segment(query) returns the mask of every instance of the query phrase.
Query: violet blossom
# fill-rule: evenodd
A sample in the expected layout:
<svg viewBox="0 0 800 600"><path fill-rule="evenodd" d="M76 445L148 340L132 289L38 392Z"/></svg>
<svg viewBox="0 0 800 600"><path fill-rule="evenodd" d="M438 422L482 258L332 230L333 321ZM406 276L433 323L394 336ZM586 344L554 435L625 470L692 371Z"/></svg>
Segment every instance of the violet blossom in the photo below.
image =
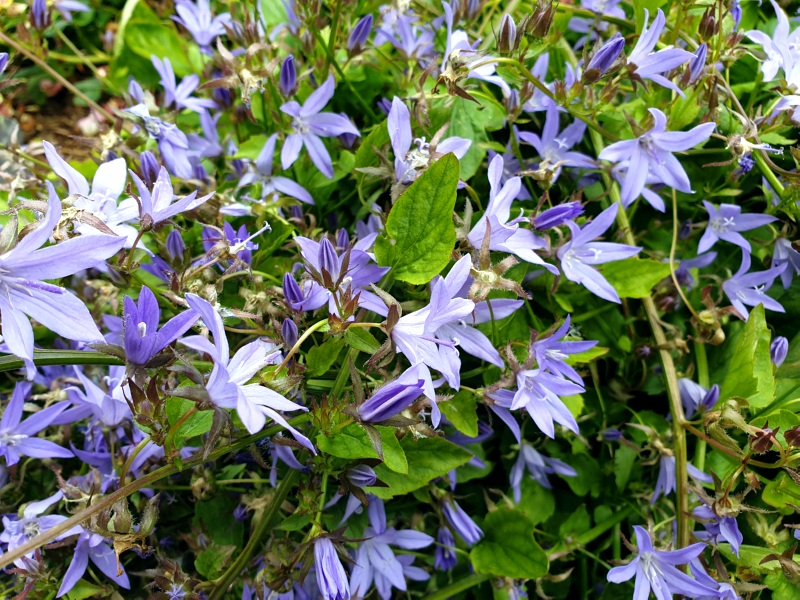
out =
<svg viewBox="0 0 800 600"><path fill-rule="evenodd" d="M756 306L763 303L764 308L778 312L785 312L783 306L776 300L768 296L765 292L771 287L775 279L788 267L787 262L764 271L748 273L751 265L750 253L742 249L742 260L739 270L731 277L722 283L722 288L733 306L746 321L750 313L745 306Z"/></svg>
<svg viewBox="0 0 800 600"><path fill-rule="evenodd" d="M703 204L709 215L708 224L698 246L698 254L706 252L720 239L730 242L749 252L751 247L749 243L739 232L750 230L775 221L775 217L769 215L748 213L742 214L741 207L730 204L721 204L718 209L704 199Z"/></svg>
<svg viewBox="0 0 800 600"><path fill-rule="evenodd" d="M210 194L197 198L197 189L176 202L172 183L166 168L162 166L160 170L158 178L150 191L147 186L136 174L131 171L131 175L138 190L140 203L140 217L144 228L152 228L180 213L195 209L207 201L214 194Z"/></svg>
<svg viewBox="0 0 800 600"><path fill-rule="evenodd" d="M464 541L468 546L472 546L477 543L483 538L484 534L480 528L455 500L451 498L442 503L442 511L446 520L453 529Z"/></svg>
<svg viewBox="0 0 800 600"><path fill-rule="evenodd" d="M358 415L364 422L381 422L393 417L407 408L424 393L425 379L421 373L419 365L414 365L396 379L387 383L373 393L371 397L358 407Z"/></svg>
<svg viewBox="0 0 800 600"><path fill-rule="evenodd" d="M191 74L183 78L180 84L176 84L176 77L170 60L166 57L162 60L152 54L150 59L160 78L160 82L164 90L164 108L173 107L178 110L186 108L197 113L203 113L218 106L213 100L191 97L201 82L198 75Z"/></svg>
<svg viewBox="0 0 800 600"><path fill-rule="evenodd" d="M307 190L294 181L286 177L273 175L273 158L278 134L272 134L267 140L265 144L254 163L255 171L248 171L240 180L238 184L239 188L257 183L261 183L260 198L262 202L269 198L274 201L282 194L309 204L314 205L314 199Z"/></svg>
<svg viewBox="0 0 800 600"><path fill-rule="evenodd" d="M189 0L177 0L175 8L178 15L170 17L175 21L186 28L204 53L212 55L211 45L217 37L226 34L225 26L231 23L231 15L227 12L214 16L210 9L210 0L197 0L193 2Z"/></svg>
<svg viewBox="0 0 800 600"><path fill-rule="evenodd" d="M73 556L60 586L56 597L60 597L71 591L85 573L89 560L108 578L124 589L130 589L130 584L127 574L122 566L118 565L117 556L109 540L96 533L92 533L80 527L81 531L77 540ZM118 569L122 569L121 574Z"/></svg>
<svg viewBox="0 0 800 600"><path fill-rule="evenodd" d="M778 267L784 264L787 265L780 275L784 289L788 289L792 282L794 276L800 274L800 253L794 247L793 243L784 238L779 238L775 240L773 257L771 267Z"/></svg>
<svg viewBox="0 0 800 600"><path fill-rule="evenodd" d="M553 488L548 479L549 474L557 474L563 477L578 477L577 472L561 460L544 456L526 442L521 442L519 448L519 455L510 473L510 482L513 492L515 503L519 503L521 496L521 488L522 480L526 469L535 482L547 489Z"/></svg>
<svg viewBox="0 0 800 600"><path fill-rule="evenodd" d="M665 454L661 454L659 465L659 471L657 481L650 504L652 506L662 494L668 495L676 489L677 482L676 461L674 455ZM689 475L694 480L705 483L713 483L713 478L696 468L691 463L687 463L686 467Z"/></svg>
<svg viewBox="0 0 800 600"><path fill-rule="evenodd" d="M347 600L350 596L350 588L345 571L338 556L333 542L327 537L319 537L314 540L314 563L316 567L316 580L321 595L324 600Z"/></svg>

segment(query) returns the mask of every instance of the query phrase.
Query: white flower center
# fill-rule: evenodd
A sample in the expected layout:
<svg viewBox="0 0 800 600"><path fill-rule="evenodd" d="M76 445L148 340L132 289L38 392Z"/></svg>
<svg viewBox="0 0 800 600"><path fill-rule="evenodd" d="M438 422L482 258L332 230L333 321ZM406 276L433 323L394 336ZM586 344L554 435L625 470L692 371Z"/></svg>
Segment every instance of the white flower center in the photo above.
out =
<svg viewBox="0 0 800 600"><path fill-rule="evenodd" d="M137 326L138 334L139 332L140 337L146 337L147 327L145 322L139 322Z"/></svg>

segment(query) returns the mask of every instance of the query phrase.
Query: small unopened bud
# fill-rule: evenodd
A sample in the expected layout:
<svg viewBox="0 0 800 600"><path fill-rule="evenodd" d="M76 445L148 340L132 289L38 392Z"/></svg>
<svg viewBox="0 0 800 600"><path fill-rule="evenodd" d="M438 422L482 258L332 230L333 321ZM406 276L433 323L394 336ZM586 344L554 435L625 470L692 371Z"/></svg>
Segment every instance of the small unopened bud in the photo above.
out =
<svg viewBox="0 0 800 600"><path fill-rule="evenodd" d="M349 245L350 241L349 236L345 228L341 228L337 233L336 246L341 249L346 249Z"/></svg>
<svg viewBox="0 0 800 600"><path fill-rule="evenodd" d="M788 430L784 433L784 437L788 445L794 447L800 447L800 425L798 425Z"/></svg>
<svg viewBox="0 0 800 600"><path fill-rule="evenodd" d="M145 151L140 154L140 169L143 180L148 184L152 186L158 177L160 169L160 165L155 155L150 151Z"/></svg>
<svg viewBox="0 0 800 600"><path fill-rule="evenodd" d="M130 77L128 88L128 92L132 99L137 103L144 103L144 92L140 84L134 79Z"/></svg>
<svg viewBox="0 0 800 600"><path fill-rule="evenodd" d="M283 285L285 298L290 307L297 310L304 299L302 291L291 273L285 273Z"/></svg>
<svg viewBox="0 0 800 600"><path fill-rule="evenodd" d="M518 91L514 89L512 89L510 94L504 100L507 113L510 115L516 115L520 109L520 95Z"/></svg>
<svg viewBox="0 0 800 600"><path fill-rule="evenodd" d="M360 19L353 29L347 43L348 52L352 55L360 53L370 34L373 23L373 16L369 14Z"/></svg>
<svg viewBox="0 0 800 600"><path fill-rule="evenodd" d="M334 284L339 280L340 263L339 258L333 245L326 237L320 242L319 257L319 261L320 267L323 272L323 278L326 271Z"/></svg>
<svg viewBox="0 0 800 600"><path fill-rule="evenodd" d="M583 79L587 83L593 83L600 79L614 64L624 49L625 42L623 37L618 32L594 53L584 73Z"/></svg>
<svg viewBox="0 0 800 600"><path fill-rule="evenodd" d="M730 14L734 22L734 26L733 31L736 32L740 24L741 19L742 15L742 11L739 0L733 0L730 7Z"/></svg>
<svg viewBox="0 0 800 600"><path fill-rule="evenodd" d="M767 452L773 448L773 445L777 443L775 436L780 428L770 429L767 422L763 429L758 429L751 435L750 446L755 453L763 453Z"/></svg>
<svg viewBox="0 0 800 600"><path fill-rule="evenodd" d="M622 437L622 432L617 429L606 429L601 432L600 435L603 440L607 442L614 442L619 441Z"/></svg>
<svg viewBox="0 0 800 600"><path fill-rule="evenodd" d="M772 342L770 346L770 356L771 360L776 367L780 367L786 359L788 353L789 345L787 338L778 335Z"/></svg>
<svg viewBox="0 0 800 600"><path fill-rule="evenodd" d="M182 261L186 248L185 244L180 233L177 229L173 229L168 235L166 245L167 254L172 261Z"/></svg>
<svg viewBox="0 0 800 600"><path fill-rule="evenodd" d="M33 0L29 13L29 19L31 24L35 29L42 30L49 26L51 21L49 11L47 5L46 0Z"/></svg>
<svg viewBox="0 0 800 600"><path fill-rule="evenodd" d="M563 225L572 220L583 213L583 208L579 202L575 201L571 202L567 202L544 211L533 218L533 224L536 230L544 230Z"/></svg>
<svg viewBox="0 0 800 600"><path fill-rule="evenodd" d="M698 31L702 38L709 39L718 33L719 27L715 15L716 6L715 8L710 8L705 11L701 19Z"/></svg>
<svg viewBox="0 0 800 600"><path fill-rule="evenodd" d="M689 63L689 70L690 74L689 81L690 85L695 83L700 78L704 71L707 57L707 44L702 43L695 52L694 56Z"/></svg>
<svg viewBox="0 0 800 600"><path fill-rule="evenodd" d="M525 34L537 38L543 38L547 36L550 30L553 20L554 12L552 0L540 0L536 6L530 18L526 24Z"/></svg>
<svg viewBox="0 0 800 600"><path fill-rule="evenodd" d="M6 67L8 63L9 56L7 52L4 52L0 53L0 74L2 74Z"/></svg>
<svg viewBox="0 0 800 600"><path fill-rule="evenodd" d="M292 95L296 89L296 72L293 55L289 55L284 60L281 67L279 79L279 85L282 93L287 97Z"/></svg>
<svg viewBox="0 0 800 600"><path fill-rule="evenodd" d="M351 484L361 488L374 485L377 480L377 476L374 470L370 467L366 465L359 465L348 470L347 477Z"/></svg>
<svg viewBox="0 0 800 600"><path fill-rule="evenodd" d="M517 36L517 28L513 19L509 14L505 14L502 19L497 40L497 48L499 53L504 54L510 54L514 52L518 49L520 41Z"/></svg>
<svg viewBox="0 0 800 600"><path fill-rule="evenodd" d="M285 319L281 328L281 334L287 349L291 348L296 344L298 337L298 329L296 324L290 319Z"/></svg>

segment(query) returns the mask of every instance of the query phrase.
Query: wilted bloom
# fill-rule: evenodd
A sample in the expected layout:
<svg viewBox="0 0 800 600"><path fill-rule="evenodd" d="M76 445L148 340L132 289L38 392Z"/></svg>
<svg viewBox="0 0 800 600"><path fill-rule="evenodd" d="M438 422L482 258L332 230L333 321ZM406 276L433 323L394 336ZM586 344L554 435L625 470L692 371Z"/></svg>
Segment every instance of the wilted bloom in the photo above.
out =
<svg viewBox="0 0 800 600"><path fill-rule="evenodd" d="M358 407L359 418L367 422L381 422L393 417L407 408L424 393L425 379L421 374L419 365L414 365L403 373L400 377L387 383L375 392L371 397Z"/></svg>
<svg viewBox="0 0 800 600"><path fill-rule="evenodd" d="M195 41L206 54L212 54L211 45L217 36L225 35L226 31L224 25L230 24L231 16L228 12L215 16L211 13L209 0L197 0L193 3L189 0L178 0L175 9L178 15L171 18L185 27L193 37Z"/></svg>
<svg viewBox="0 0 800 600"><path fill-rule="evenodd" d="M171 62L167 56L162 60L151 54L151 61L160 77L160 82L164 90L164 108L174 107L179 110L186 108L194 112L202 113L217 106L213 100L191 97L201 82L198 75L191 74L183 78L180 84L176 84L176 77Z"/></svg>
<svg viewBox="0 0 800 600"><path fill-rule="evenodd" d="M441 526L438 531L437 536L437 544L435 550L435 557L434 567L440 570L448 571L457 565L457 556L455 550L455 539L449 527Z"/></svg>
<svg viewBox="0 0 800 600"><path fill-rule="evenodd" d="M279 85L282 93L287 97L292 95L296 89L296 69L293 55L288 55L284 60L281 66L279 77Z"/></svg>
<svg viewBox="0 0 800 600"><path fill-rule="evenodd" d="M620 303L620 299L616 291L606 279L591 266L628 258L640 253L641 248L617 243L592 241L603 235L615 220L617 212L621 207L615 203L582 228L571 221L566 222L572 234L570 241L560 248L557 253L565 277L569 280L582 285L594 294L608 301Z"/></svg>
<svg viewBox="0 0 800 600"><path fill-rule="evenodd" d="M640 526L634 526L638 555L627 565L612 568L607 575L608 582L621 583L635 577L635 589L639 599L648 599L651 589L659 600L670 600L674 594L682 594L692 598L708 594L714 594L715 590L705 586L690 577L677 568L678 565L687 564L699 556L705 548L705 544L698 543L679 550L669 551L659 551L654 549L648 532Z"/></svg>
<svg viewBox="0 0 800 600"><path fill-rule="evenodd" d="M482 539L484 533L472 519L454 499L450 499L443 502L442 507L444 517L453 529L464 541L468 546L472 546Z"/></svg>
<svg viewBox="0 0 800 600"><path fill-rule="evenodd" d="M662 86L673 90L684 98L684 93L671 81L661 74L672 70L693 58L693 54L687 51L669 46L657 52L653 52L666 21L663 11L659 7L657 15L648 29L649 12L645 8L644 26L635 46L628 57L628 63L634 68L633 73L641 79L648 79Z"/></svg>
<svg viewBox="0 0 800 600"><path fill-rule="evenodd" d="M788 289L791 284L794 275L800 274L800 253L796 250L791 242L784 238L778 238L774 244L774 252L772 260L772 267L777 267L786 263L787 265L780 275L784 288Z"/></svg>
<svg viewBox="0 0 800 600"><path fill-rule="evenodd" d="M282 169L288 169L298 159L301 148L305 145L313 164L329 179L333 178L333 165L329 154L320 137L334 137L344 133L351 133L359 137L359 132L349 120L336 113L320 113L334 94L334 80L332 74L321 86L310 95L302 106L296 101L287 102L281 106L281 111L293 117L292 127L294 132L287 136L281 152Z"/></svg>
<svg viewBox="0 0 800 600"><path fill-rule="evenodd" d="M715 128L715 123L707 123L699 125L687 132L666 132L667 117L660 109L648 109L654 120L653 128L638 138L614 143L603 149L597 158L624 164L628 167L621 186L621 201L626 208L642 193L649 174L653 175L657 181L680 191L688 193L692 191L689 179L679 161L673 156L673 152L688 150L706 141Z"/></svg>
<svg viewBox="0 0 800 600"><path fill-rule="evenodd" d="M36 458L72 458L72 452L50 441L35 436L49 425L69 406L67 402L60 402L33 414L22 422L24 404L32 385L28 382L17 382L0 420L0 456L5 457L5 465L9 467L19 462L21 456L28 456Z"/></svg>
<svg viewBox="0 0 800 600"><path fill-rule="evenodd" d="M709 215L708 225L700 241L698 248L698 253L703 253L713 247L717 240L721 239L737 245L745 251L750 252L750 243L738 232L751 230L777 220L773 216L761 214L742 214L740 206L729 204L721 204L718 209L704 199L703 204Z"/></svg>
<svg viewBox="0 0 800 600"><path fill-rule="evenodd" d="M511 471L510 478L510 484L513 490L515 504L521 500L521 489L522 479L526 470L534 480L546 489L552 488L547 476L551 474L557 474L563 477L577 477L577 473L574 469L559 459L547 457L538 452L529 443L521 442L519 450L519 455Z"/></svg>
<svg viewBox="0 0 800 600"><path fill-rule="evenodd" d="M24 360L28 379L33 379L36 371L33 361L34 339L32 327L26 315L30 316L50 330L68 339L89 342L103 342L103 337L83 302L63 288L43 281L49 279L58 279L101 264L124 246L126 241L124 237L102 235L77 237L43 248L61 219L62 211L61 203L51 183L47 181L48 195L47 212L36 228L28 234L13 247L0 254L0 309L4 342L13 354Z"/></svg>
<svg viewBox="0 0 800 600"><path fill-rule="evenodd" d="M692 418L697 411L701 409L705 411L713 409L719 399L720 393L719 387L716 383L708 390L691 380L686 378L680 378L678 381L679 390L682 403L686 418Z"/></svg>
<svg viewBox="0 0 800 600"><path fill-rule="evenodd" d="M199 316L195 311L187 310L180 313L171 319L159 329L161 310L154 294L148 287L143 286L138 297L138 306L129 296L125 296L123 312L125 353L128 362L135 365L144 366L155 356L189 329L197 320Z"/></svg>
<svg viewBox="0 0 800 600"><path fill-rule="evenodd" d="M785 312L783 306L776 300L766 295L766 291L787 266L785 263L764 271L748 273L751 265L751 258L749 252L742 250L742 262L738 271L729 279L722 283L722 288L734 307L746 321L749 313L745 306L756 306L763 303L764 308L778 312Z"/></svg>
<svg viewBox="0 0 800 600"><path fill-rule="evenodd" d="M280 194L293 198L312 205L315 204L313 198L307 190L294 181L286 177L273 175L273 158L278 134L272 134L265 143L255 162L255 171L249 171L239 180L238 187L242 187L256 183L261 183L260 197L263 202L267 199L277 200Z"/></svg>
<svg viewBox="0 0 800 600"><path fill-rule="evenodd" d="M786 337L780 336L776 336L770 346L770 357L772 362L776 367L780 367L786 359L789 348L789 343Z"/></svg>
<svg viewBox="0 0 800 600"><path fill-rule="evenodd" d="M545 230L564 225L569 221L572 221L583 213L583 208L579 202L575 201L571 202L566 202L546 210L536 215L533 219L533 225L536 230Z"/></svg>
<svg viewBox="0 0 800 600"><path fill-rule="evenodd" d="M314 540L314 555L317 585L324 600L345 600L350 598L350 588L347 576L342 565L333 542L328 537L319 537Z"/></svg>
<svg viewBox="0 0 800 600"><path fill-rule="evenodd" d="M618 32L597 50L591 58L584 72L584 80L590 83L593 83L600 79L615 63L624 49L625 43L624 39Z"/></svg>
<svg viewBox="0 0 800 600"><path fill-rule="evenodd" d="M347 48L351 55L360 53L368 38L372 28L373 22L373 18L372 14L368 14L359 20L353 29L347 43Z"/></svg>
<svg viewBox="0 0 800 600"><path fill-rule="evenodd" d="M662 454L660 458L658 478L650 504L652 506L662 493L666 496L675 490L677 482L676 473L676 460L674 456L666 454ZM713 478L696 468L691 463L687 463L687 469L689 476L698 481L706 483L713 483Z"/></svg>

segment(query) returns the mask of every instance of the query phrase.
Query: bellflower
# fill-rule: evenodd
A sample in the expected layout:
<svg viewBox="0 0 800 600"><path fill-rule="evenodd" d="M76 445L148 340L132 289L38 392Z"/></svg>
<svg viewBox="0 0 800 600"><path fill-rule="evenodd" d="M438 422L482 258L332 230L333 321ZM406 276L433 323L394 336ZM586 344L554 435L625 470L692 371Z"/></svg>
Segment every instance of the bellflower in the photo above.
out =
<svg viewBox="0 0 800 600"><path fill-rule="evenodd" d="M275 201L280 193L311 205L315 204L313 198L307 190L294 181L286 177L273 175L273 157L275 150L277 134L272 134L267 140L255 162L255 172L249 171L239 180L238 187L243 187L257 182L261 182L261 200L265 201L268 197Z"/></svg>
<svg viewBox="0 0 800 600"><path fill-rule="evenodd" d="M677 568L678 565L687 564L699 556L705 548L705 544L698 543L679 550L669 551L655 550L648 532L640 526L634 526L638 555L627 565L612 568L607 575L608 582L619 583L635 578L635 593L638 599L647 598L652 590L658 600L671 600L675 594L682 594L691 597L708 594L713 594L716 590L703 585Z"/></svg>
<svg viewBox="0 0 800 600"><path fill-rule="evenodd" d="M688 82L691 85L697 82L705 70L707 55L707 44L703 42L697 49L694 54L694 55L689 64L689 68L690 76Z"/></svg>
<svg viewBox="0 0 800 600"><path fill-rule="evenodd" d="M180 213L195 209L207 201L214 194L210 194L198 198L196 190L176 202L172 183L166 168L162 166L160 170L158 178L153 186L151 191L147 186L136 174L131 171L131 175L138 190L140 202L140 217L144 226L154 227Z"/></svg>
<svg viewBox="0 0 800 600"><path fill-rule="evenodd" d="M580 202L576 201L566 202L543 211L533 218L533 225L536 230L545 230L565 225L568 221L573 220L579 216L584 212Z"/></svg>
<svg viewBox="0 0 800 600"><path fill-rule="evenodd" d="M776 336L770 344L770 355L771 361L776 367L780 367L786 359L789 349L789 343L786 337L782 336Z"/></svg>
<svg viewBox="0 0 800 600"><path fill-rule="evenodd" d="M379 422L384 421L398 414L407 408L424 393L425 379L421 372L419 365L414 365L396 379L387 383L373 393L371 397L358 407L359 418L367 422Z"/></svg>
<svg viewBox="0 0 800 600"><path fill-rule="evenodd" d="M800 254L786 238L779 238L775 240L774 251L771 267L778 267L784 264L787 265L780 275L784 289L788 289L792 282L794 275L800 274Z"/></svg>
<svg viewBox="0 0 800 600"><path fill-rule="evenodd" d="M395 178L398 183L407 184L412 183L424 169L428 167L431 158L430 145L424 137L413 139L410 111L398 97L393 98L387 121L389 134L395 159ZM435 157L452 152L459 159L463 158L471 146L471 141L460 137L452 136L444 138L437 143ZM412 149L412 142L417 146Z"/></svg>
<svg viewBox="0 0 800 600"><path fill-rule="evenodd" d="M787 267L786 263L776 266L764 271L748 273L751 265L750 254L742 249L742 260L739 270L730 278L722 283L722 288L733 306L746 321L749 313L745 306L756 306L763 303L764 308L778 312L785 312L783 306L776 300L766 295L765 291L769 289L775 280Z"/></svg>
<svg viewBox="0 0 800 600"><path fill-rule="evenodd" d="M721 204L719 208L715 208L712 204L704 200L703 204L709 215L708 224L699 244L698 254L706 252L720 239L733 243L749 253L751 248L749 242L738 232L751 230L776 220L774 216L759 214L742 214L740 206L729 204Z"/></svg>
<svg viewBox="0 0 800 600"><path fill-rule="evenodd" d="M434 538L424 533L413 530L397 530L393 528L387 528L386 518L383 501L375 496L369 496L368 512L370 525L366 528L362 537L366 538L356 552L350 580L350 589L354 598L365 597L369 592L373 582L379 596L384 600L390 600L392 587L402 591L407 589L406 578L418 581L428 580L429 576L424 570L412 566L413 557L406 555L396 556L390 546L395 546L407 550L417 550L428 547L434 542Z"/></svg>
<svg viewBox="0 0 800 600"><path fill-rule="evenodd" d="M138 297L138 305L129 297L125 295L123 311L125 353L128 362L135 365L144 366L155 356L189 329L197 320L200 316L195 312L190 310L180 313L171 319L159 329L161 312L154 294L148 287L143 286Z"/></svg>
<svg viewBox="0 0 800 600"><path fill-rule="evenodd" d="M591 241L599 237L609 229L615 220L619 205L615 203L582 228L571 221L566 222L572 234L571 240L558 250L557 255L566 278L585 287L594 294L610 302L621 303L620 298L612 286L592 265L596 265L628 258L640 253L641 248L616 243Z"/></svg>
<svg viewBox="0 0 800 600"><path fill-rule="evenodd" d="M628 57L628 62L632 69L634 74L641 79L648 79L657 84L672 90L684 97L684 93L672 82L661 74L678 67L694 57L690 52L670 46L656 52L652 52L666 23L666 17L660 8L649 29L647 25L650 15L645 8L644 26L635 46Z"/></svg>
<svg viewBox="0 0 800 600"><path fill-rule="evenodd" d="M686 417L690 419L700 410L707 411L713 409L719 399L720 393L719 386L715 383L709 390L691 380L686 378L680 378L678 381L680 396Z"/></svg>
<svg viewBox="0 0 800 600"><path fill-rule="evenodd" d="M252 263L252 252L258 249L259 245L251 241L271 228L266 224L250 236L245 225L240 226L238 230L234 230L230 223L226 221L221 232L215 228L204 227L202 234L202 241L206 254L199 262L203 263L210 262L226 255L234 256L237 258L223 259L218 262L217 266L227 272L249 268Z"/></svg>
<svg viewBox="0 0 800 600"><path fill-rule="evenodd" d="M178 0L175 7L178 16L171 17L174 21L186 28L204 53L212 55L212 45L216 37L227 34L224 25L231 23L231 15L226 12L215 16L211 13L209 0L197 0L193 2L189 0Z"/></svg>
<svg viewBox="0 0 800 600"><path fill-rule="evenodd" d="M437 544L435 550L435 556L434 567L439 570L446 571L452 570L457 564L457 555L455 551L455 539L450 529L445 526L441 526L438 531L437 536Z"/></svg>
<svg viewBox="0 0 800 600"><path fill-rule="evenodd" d="M655 503L662 493L666 496L676 489L677 480L676 475L676 459L673 455L662 454L659 463L659 471L656 485L654 489L654 493L650 503L651 507ZM713 483L713 478L696 468L691 463L687 463L687 470L690 477L697 481L705 483Z"/></svg>
<svg viewBox="0 0 800 600"><path fill-rule="evenodd" d="M526 470L534 480L546 489L552 488L547 476L551 474L557 474L563 477L577 477L577 472L571 467L559 459L546 457L537 451L528 443L522 442L519 448L519 455L510 473L510 484L513 491L515 503L519 503L521 496L521 486L523 476Z"/></svg>
<svg viewBox="0 0 800 600"><path fill-rule="evenodd" d="M323 600L346 600L350 598L350 588L345 571L338 556L333 542L327 537L319 537L314 540L314 560L316 568L316 580Z"/></svg>
<svg viewBox="0 0 800 600"><path fill-rule="evenodd" d="M572 366L565 362L569 355L583 353L594 347L598 342L594 340L583 341L579 340L564 340L569 335L571 324L571 315L568 315L563 324L551 335L545 338L537 339L530 347L539 369L570 379L577 384L582 384L582 379Z"/></svg>
<svg viewBox="0 0 800 600"><path fill-rule="evenodd" d="M211 334L214 343L199 335L185 337L178 343L211 356L214 363L213 369L206 385L211 401L220 408L235 409L248 432L252 434L262 430L268 417L288 429L301 444L314 451L310 440L290 425L277 411L308 410L274 391L257 383L247 384L250 379L266 366L280 362L282 356L276 346L260 339L243 346L231 357L222 319L210 303L194 294L187 294L186 299L190 307L198 313Z"/></svg>
<svg viewBox="0 0 800 600"><path fill-rule="evenodd" d="M29 20L32 27L39 30L43 30L49 26L51 22L50 14L48 9L46 0L32 0L29 12Z"/></svg>
<svg viewBox="0 0 800 600"><path fill-rule="evenodd" d="M333 166L330 156L320 137L334 137L348 132L360 137L359 132L349 120L335 113L321 112L333 96L334 90L334 80L332 74L321 86L310 95L302 106L296 101L287 102L281 106L281 111L293 118L292 127L294 132L287 136L281 151L282 169L288 169L298 159L301 148L305 146L314 165L329 179L333 178Z"/></svg>
<svg viewBox="0 0 800 600"><path fill-rule="evenodd" d="M800 28L790 32L790 24L786 14L779 4L774 0L770 0L777 18L777 22L772 38L762 31L754 30L744 32L744 36L753 42L760 45L766 54L766 60L761 63L761 71L765 82L773 81L777 76L779 69L783 69L785 79L790 83L794 82L793 75L795 66L800 60L800 54L797 50L800 39Z"/></svg>
<svg viewBox="0 0 800 600"><path fill-rule="evenodd" d="M71 458L73 453L53 442L36 437L38 433L50 425L67 407L67 403L63 402L54 404L30 416L26 420L22 421L24 403L31 389L31 384L27 382L18 382L15 386L10 399L7 404L0 420L0 456L5 457L5 463L7 467L13 466L19 462L21 456L28 456L36 458Z"/></svg>
<svg viewBox="0 0 800 600"><path fill-rule="evenodd" d="M518 136L522 141L531 145L537 150L540 160L535 170L547 172L549 182L554 183L559 177L562 167L593 168L597 166L593 160L584 154L569 150L582 140L586 127L584 122L576 120L559 133L559 110L554 104L546 108L546 119L541 135L528 132L519 132Z"/></svg>
<svg viewBox="0 0 800 600"><path fill-rule="evenodd" d="M141 103L125 110L140 118L149 136L157 141L162 160L170 173L177 177L188 179L193 178L193 168L189 159L189 142L187 137L175 124L167 123L156 117L150 116L148 107Z"/></svg>
<svg viewBox="0 0 800 600"><path fill-rule="evenodd" d="M349 37L347 44L347 50L352 54L356 54L360 52L367 41L371 32L373 23L373 18L372 14L368 14L360 19L354 27Z"/></svg>
<svg viewBox="0 0 800 600"><path fill-rule="evenodd" d="M217 105L213 100L191 97L201 82L198 75L191 74L183 78L180 84L176 84L176 77L170 60L166 57L162 60L152 54L150 59L160 78L160 82L164 90L164 108L174 107L179 110L186 108L197 113L204 113L208 109L214 109Z"/></svg>
<svg viewBox="0 0 800 600"><path fill-rule="evenodd" d="M74 374L83 386L83 390L77 387L70 387L66 390L69 394L71 400L75 403L75 407L65 412L56 422L64 424L72 423L87 417L92 416L105 426L116 426L131 419L131 411L126 399L126 393L122 387L128 384L124 366L109 366L109 374L104 379L106 391L87 377L77 365L74 369Z"/></svg>
<svg viewBox="0 0 800 600"><path fill-rule="evenodd" d="M485 536L483 532L472 519L454 499L450 499L442 503L442 511L446 520L453 529L464 541L468 546L472 546L480 541Z"/></svg>
<svg viewBox="0 0 800 600"><path fill-rule="evenodd" d="M0 312L2 316L2 333L5 343L13 354L24 360L28 379L33 379L36 372L33 361L33 329L25 314L31 317L55 333L69 339L88 342L103 342L103 337L83 302L62 287L44 283L44 279L58 279L98 265L125 246L125 238L114 236L82 236L42 248L60 221L62 212L61 203L51 183L47 181L48 191L48 210L38 226L9 250L0 255Z"/></svg>
<svg viewBox="0 0 800 600"><path fill-rule="evenodd" d="M595 52L590 59L585 71L584 78L590 82L596 81L612 67L624 49L625 42L621 34L616 33Z"/></svg>
<svg viewBox="0 0 800 600"><path fill-rule="evenodd" d="M703 526L706 531L695 531L694 536L698 539L708 541L715 545L721 542L728 542L734 554L738 557L740 546L743 540L743 536L740 531L735 517L729 516L720 516L715 513L709 505L703 504L695 508L692 514Z"/></svg>
<svg viewBox="0 0 800 600"><path fill-rule="evenodd" d="M376 33L374 40L376 46L388 41L401 55L406 61L415 61L421 66L426 64L427 60L433 57L434 53L433 45L435 33L432 29L419 23L419 17L410 11L402 13L392 8L383 13L381 24Z"/></svg>
<svg viewBox="0 0 800 600"><path fill-rule="evenodd" d="M603 149L598 156L599 159L626 164L627 170L621 186L621 201L626 208L642 193L649 174L653 174L658 181L679 191L688 193L692 191L689 179L682 166L672 153L690 149L706 141L715 129L715 123L707 123L699 125L687 132L666 132L667 117L659 108L648 109L654 120L653 128L638 138L614 143Z"/></svg>
<svg viewBox="0 0 800 600"><path fill-rule="evenodd" d="M127 574L121 564L122 573L118 572L117 556L110 541L100 535L89 532L82 528L77 540L73 556L60 586L56 597L60 597L71 591L84 574L90 560L107 577L124 589L130 589L130 584Z"/></svg>

